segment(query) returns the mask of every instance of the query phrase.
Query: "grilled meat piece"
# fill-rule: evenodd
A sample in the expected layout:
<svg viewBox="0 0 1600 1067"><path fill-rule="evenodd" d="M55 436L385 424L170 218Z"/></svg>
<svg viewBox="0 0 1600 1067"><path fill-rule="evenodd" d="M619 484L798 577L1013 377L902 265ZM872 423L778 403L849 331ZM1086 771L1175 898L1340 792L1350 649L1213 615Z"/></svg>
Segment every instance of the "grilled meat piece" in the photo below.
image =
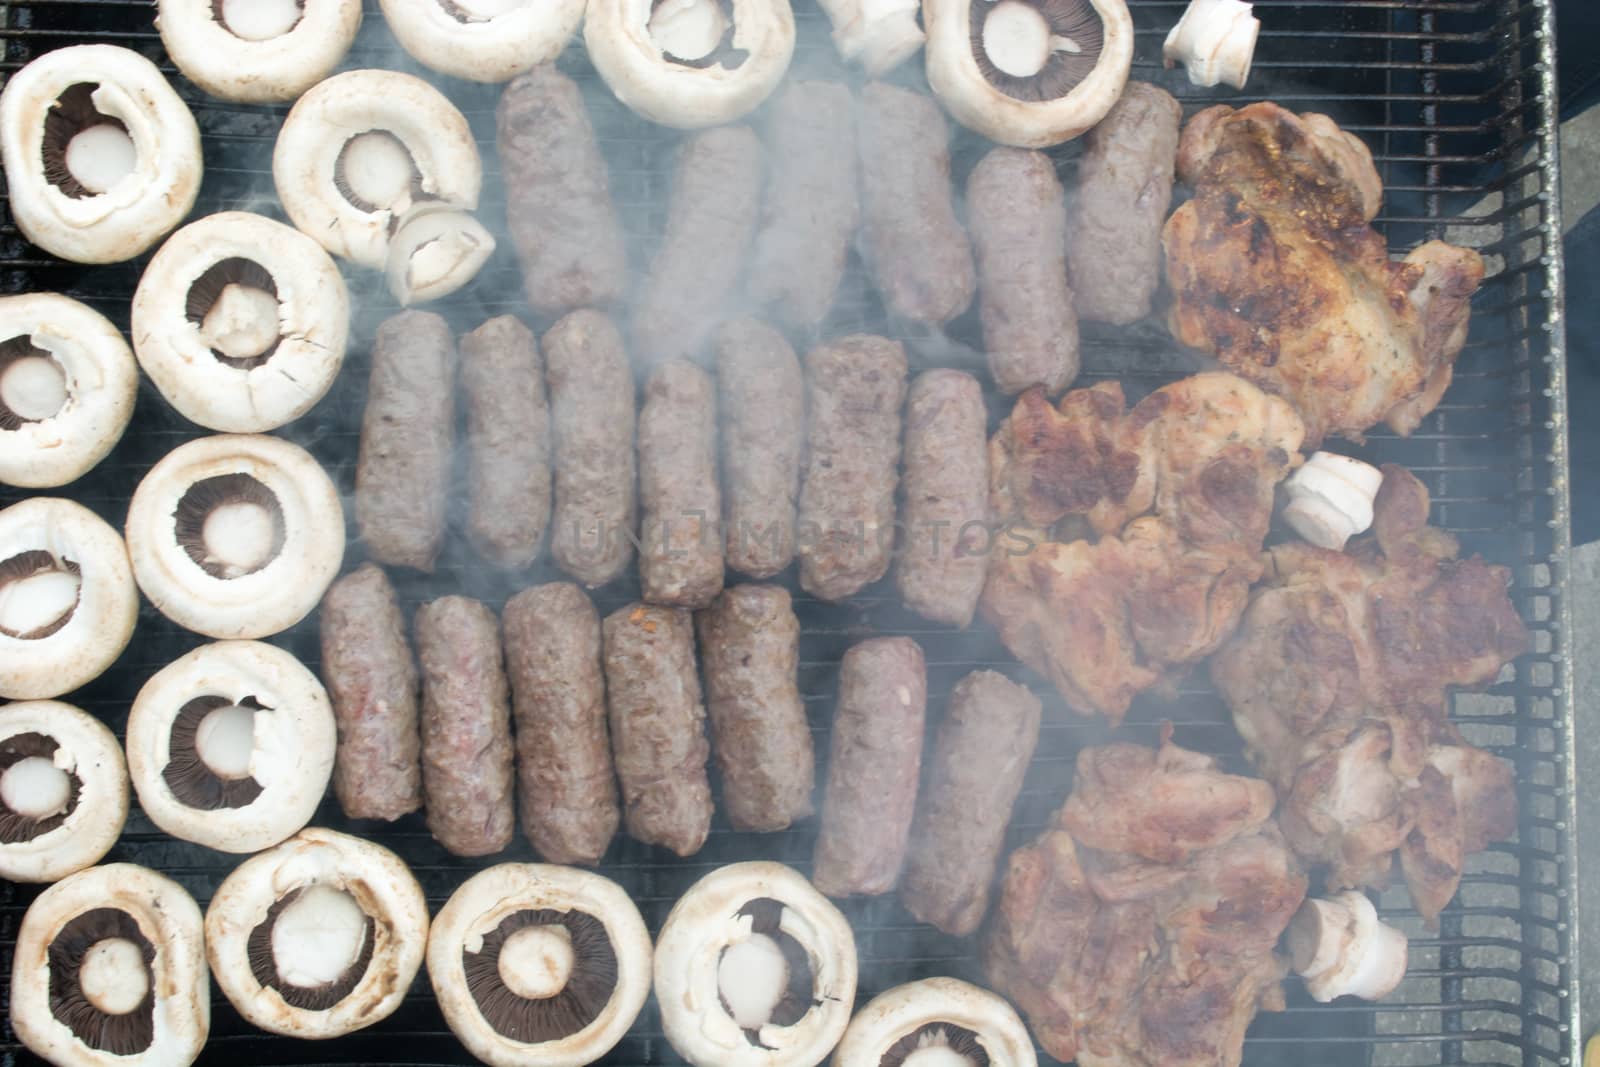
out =
<svg viewBox="0 0 1600 1067"><path fill-rule="evenodd" d="M533 333L513 316L505 315L490 320L460 339L461 383L467 414L469 511L466 534L480 556L490 562L513 570L528 567L537 558L549 520L551 503L549 416L543 365Z"/></svg>
<svg viewBox="0 0 1600 1067"><path fill-rule="evenodd" d="M727 566L754 577L769 578L784 570L794 558L801 459L805 434L805 389L800 364L792 348L779 332L754 319L738 319L723 325L714 336L722 440L724 527Z"/></svg>
<svg viewBox="0 0 1600 1067"><path fill-rule="evenodd" d="M692 362L671 359L656 366L647 382L638 428L640 498L643 510L639 567L642 598L648 602L693 609L705 606L722 590L724 573L722 536L719 529L721 506L717 467L716 388L708 375Z"/></svg>

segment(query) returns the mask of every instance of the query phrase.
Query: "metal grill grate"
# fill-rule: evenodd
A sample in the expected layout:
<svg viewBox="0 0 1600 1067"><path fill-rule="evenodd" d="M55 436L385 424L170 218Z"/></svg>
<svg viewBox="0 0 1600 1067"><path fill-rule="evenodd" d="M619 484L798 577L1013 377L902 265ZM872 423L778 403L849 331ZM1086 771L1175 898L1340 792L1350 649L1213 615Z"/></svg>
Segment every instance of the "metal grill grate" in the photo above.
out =
<svg viewBox="0 0 1600 1067"><path fill-rule="evenodd" d="M1184 0L1131 0L1139 32L1135 75L1170 88L1191 112L1210 102L1264 99L1330 114L1374 148L1388 193L1380 225L1396 250L1436 235L1476 247L1491 259L1491 278L1476 301L1473 332L1444 405L1408 440L1376 432L1362 454L1411 466L1434 492L1436 521L1461 535L1467 547L1516 568L1518 602L1535 644L1487 693L1456 699L1468 736L1516 764L1523 812L1519 838L1475 858L1436 934L1422 928L1401 890L1385 896L1386 914L1412 934L1412 973L1389 1003L1317 1006L1291 981L1288 1012L1259 1017L1245 1046L1247 1064L1571 1064L1575 1055L1575 946L1566 548L1567 476L1550 0L1257 0L1264 28L1249 92L1209 98L1159 66L1160 40L1185 7ZM95 40L130 46L162 64L193 108L205 137L206 178L197 214L242 207L279 217L268 174L273 138L286 108L224 105L177 78L161 49L149 0L36 0L3 8L4 73L53 48ZM910 617L881 586L843 607L796 599L805 626L800 679L822 755L837 661L847 644L870 632L913 633L929 653L932 708L960 675L988 663L1022 679L991 632L950 633ZM206 1064L454 1063L472 1062L444 1029L424 979L395 1016L357 1035L313 1047L264 1036L247 1027L218 995ZM579 43L560 62L583 82L639 261L660 227L673 136L630 116L593 77ZM811 826L779 835L734 834L719 820L703 853L686 862L619 837L602 869L632 891L653 929L682 891L715 864L764 857L808 866ZM862 998L909 979L943 972L979 980L972 944L915 924L891 897L846 905L863 955ZM350 491L371 334L393 307L376 276L350 273L358 310L350 362L333 394L284 434L314 450L346 492ZM82 269L53 260L21 239L7 212L0 222L0 293L55 289L85 300L126 329L129 296L144 263ZM120 527L132 488L156 458L196 433L145 382L133 427L115 453L68 492ZM1044 688L1048 721L1010 836L1016 845L1034 836L1068 789L1074 752L1109 735L1103 726L1072 718ZM1127 331L1085 330L1085 380L1117 376L1136 396L1192 368L1156 321ZM157 668L201 642L145 608L134 644L110 672L74 698L121 731L132 694ZM1173 719L1180 743L1220 754L1239 768L1238 740L1214 694L1195 684L1172 702L1142 701L1121 733L1151 742L1160 719ZM110 859L138 862L170 872L204 903L236 860L164 837L136 810ZM448 857L414 817L393 826L348 823L329 800L317 821L379 839L410 862L435 909L479 862ZM402 582L409 603L461 591L497 603L544 572L512 579L477 565L456 537L436 576ZM461 330L506 310L524 314L515 262L504 249L470 290L443 310ZM495 89L451 81L444 88L470 118L487 161L482 218L502 220L504 196L492 158ZM812 0L800 0L797 69L844 78ZM675 1062L652 1006L606 1063L637 1065ZM345 65L419 69L397 49L370 0L366 25ZM854 268L827 333L886 327L869 286ZM907 338L919 365L970 362L977 330L971 314L940 338ZM0 883L0 963L8 967L17 925L35 890ZM278 641L315 664L315 627L307 624ZM36 1064L6 1027L0 1031L0 1064ZM957 182L984 148L974 137L956 139ZM626 584L600 592L602 609L632 598ZM1069 182L1078 150L1069 144L1057 156ZM532 858L522 841L500 859Z"/></svg>

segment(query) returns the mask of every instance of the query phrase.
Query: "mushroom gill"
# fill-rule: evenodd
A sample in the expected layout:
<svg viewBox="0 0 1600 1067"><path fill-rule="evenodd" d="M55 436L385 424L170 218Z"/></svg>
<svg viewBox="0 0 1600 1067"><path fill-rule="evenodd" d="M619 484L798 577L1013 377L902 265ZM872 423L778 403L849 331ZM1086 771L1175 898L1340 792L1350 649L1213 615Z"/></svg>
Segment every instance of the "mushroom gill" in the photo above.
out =
<svg viewBox="0 0 1600 1067"><path fill-rule="evenodd" d="M280 321L278 288L272 274L260 264L248 259L235 257L223 260L211 266L192 283L185 298L185 315L188 321L200 330L202 339L219 361L236 368L247 370L263 365L273 356L282 340Z"/></svg>
<svg viewBox="0 0 1600 1067"><path fill-rule="evenodd" d="M12 844L31 840L59 828L77 807L83 784L75 774L57 767L54 758L59 746L55 739L35 731L9 737L0 742L0 843Z"/></svg>
<svg viewBox="0 0 1600 1067"><path fill-rule="evenodd" d="M982 75L1001 93L1024 102L1046 102L1063 97L1092 74L1104 48L1104 23L1087 0L970 0L970 41L973 56Z"/></svg>
<svg viewBox="0 0 1600 1067"><path fill-rule="evenodd" d="M462 960L468 991L485 1020L499 1033L515 1041L531 1044L553 1041L578 1033L594 1022L609 1003L618 980L617 954L600 919L578 910L525 909L510 914L484 936L478 952L463 949ZM532 930L564 931L570 946L570 966L550 968L551 938L526 936ZM512 990L514 984L524 992L550 992L544 996L526 996ZM556 980L540 983L529 975L550 974Z"/></svg>
<svg viewBox="0 0 1600 1067"><path fill-rule="evenodd" d="M118 908L97 908L80 913L67 922L48 945L49 1007L54 1018L73 1032L87 1047L121 1056L133 1055L147 1050L155 1039L154 1004L151 969L156 950L130 915Z"/></svg>
<svg viewBox="0 0 1600 1067"><path fill-rule="evenodd" d="M376 923L351 894L328 885L301 886L273 902L262 922L252 929L247 942L247 956L252 975L260 985L274 989L290 1007L308 1011L328 1011L356 990L370 966L376 943Z"/></svg>
<svg viewBox="0 0 1600 1067"><path fill-rule="evenodd" d="M41 156L45 179L70 198L82 199L106 193L134 170L137 163L136 147L121 119L98 112L92 96L100 85L90 82L79 82L64 90L45 114Z"/></svg>
<svg viewBox="0 0 1600 1067"><path fill-rule="evenodd" d="M935 1021L924 1024L887 1047L879 1062L880 1067L990 1067L991 1061L987 1051L974 1031L946 1021Z"/></svg>
<svg viewBox="0 0 1600 1067"><path fill-rule="evenodd" d="M264 787L250 775L249 766L253 742L253 716L257 710L268 710L252 697L247 697L236 704L224 697L210 695L193 698L180 709L170 728L169 759L161 774L174 796L188 807L204 810L245 807L257 800Z"/></svg>
<svg viewBox="0 0 1600 1067"><path fill-rule="evenodd" d="M176 539L188 556L211 577L223 579L238 578L261 570L282 552L287 534L282 507L276 495L265 485L248 474L238 473L202 479L193 483L180 498L174 517Z"/></svg>

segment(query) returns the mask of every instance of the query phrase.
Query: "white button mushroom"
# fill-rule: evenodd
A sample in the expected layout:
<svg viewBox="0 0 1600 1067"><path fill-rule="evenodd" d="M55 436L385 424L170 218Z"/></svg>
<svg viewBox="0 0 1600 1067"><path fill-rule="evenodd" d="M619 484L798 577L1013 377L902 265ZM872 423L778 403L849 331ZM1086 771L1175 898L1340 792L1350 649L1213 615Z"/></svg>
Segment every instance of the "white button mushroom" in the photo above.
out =
<svg viewBox="0 0 1600 1067"><path fill-rule="evenodd" d="M157 463L139 484L130 503L126 529L133 572L143 592L163 614L191 630L216 638L258 638L279 632L302 620L317 604L341 566L345 544L344 517L337 489L315 459L298 445L265 435L216 435L182 444Z"/></svg>
<svg viewBox="0 0 1600 1067"><path fill-rule="evenodd" d="M853 932L843 914L799 873L777 862L746 862L720 868L699 881L675 905L662 928L656 945L655 984L665 1035L679 1054L697 1067L808 1067L821 1061L843 1035L855 997L857 961Z"/></svg>
<svg viewBox="0 0 1600 1067"><path fill-rule="evenodd" d="M138 594L122 537L94 513L70 500L34 497L0 511L0 696L12 699L52 698L96 679L122 653L131 638L138 614Z"/></svg>
<svg viewBox="0 0 1600 1067"><path fill-rule="evenodd" d="M832 1067L1027 1067L1035 1067L1037 1060L1032 1040L1015 1010L1003 999L986 990L952 978L938 977L901 985L878 995L857 1013L831 1059Z"/></svg>
<svg viewBox="0 0 1600 1067"><path fill-rule="evenodd" d="M475 875L458 888L434 920L428 939L427 970L446 1023L473 1055L493 1067L578 1067L599 1061L622 1037L640 1013L651 988L651 949L648 932L629 894L612 881L580 869L540 864L501 864Z"/></svg>
<svg viewBox="0 0 1600 1067"><path fill-rule="evenodd" d="M1293 918L1286 935L1293 970L1305 978L1308 992L1320 1003L1348 995L1368 1000L1382 999L1395 989L1405 976L1409 941L1403 932L1381 921L1366 894L1348 890L1327 899L1308 898Z"/></svg>
<svg viewBox="0 0 1600 1067"><path fill-rule="evenodd" d="M789 67L795 44L795 24L789 0L671 0L653 5L635 0L590 0L584 26L584 40L593 64L617 98L640 115L664 125L691 129L730 123L752 111L775 89Z"/></svg>
<svg viewBox="0 0 1600 1067"><path fill-rule="evenodd" d="M293 107L279 134L273 154L273 175L280 201L293 224L335 255L376 270L386 269L394 227L420 202L431 201L467 212L476 209L481 185L481 160L466 118L443 94L416 76L385 70L354 70L335 75L306 92Z"/></svg>
<svg viewBox="0 0 1600 1067"><path fill-rule="evenodd" d="M161 874L132 864L113 864L80 870L45 890L30 906L18 931L10 985L11 1019L16 1035L28 1048L57 1067L188 1067L204 1047L209 1031L210 1001L200 908L180 885Z"/></svg>
<svg viewBox="0 0 1600 1067"><path fill-rule="evenodd" d="M430 921L422 889L401 859L389 850L352 836L310 827L281 844L244 862L223 881L205 914L206 947L213 975L224 994L246 1020L269 1032L303 1038L332 1038L378 1023L398 1009L423 961Z"/></svg>
<svg viewBox="0 0 1600 1067"><path fill-rule="evenodd" d="M390 292L403 307L441 298L455 292L477 275L495 249L495 241L486 228L467 212L425 203L412 210L398 225L392 239L386 271Z"/></svg>
<svg viewBox="0 0 1600 1067"><path fill-rule="evenodd" d="M841 57L859 64L869 76L876 77L888 73L922 48L926 36L918 19L921 4L916 0L819 0L819 5L828 17L833 28L833 40Z"/></svg>
<svg viewBox="0 0 1600 1067"><path fill-rule="evenodd" d="M1203 88L1223 83L1242 90L1248 80L1261 23L1252 15L1252 4L1238 0L1191 0L1190 5L1166 38L1163 49L1164 64L1169 69L1177 63L1182 63L1192 84Z"/></svg>
<svg viewBox="0 0 1600 1067"><path fill-rule="evenodd" d="M1287 502L1282 511L1284 521L1308 542L1323 548L1338 551L1343 549L1349 538L1367 530L1374 520L1374 500L1384 477L1379 469L1356 459L1318 450L1283 484Z"/></svg>
<svg viewBox="0 0 1600 1067"><path fill-rule="evenodd" d="M98 862L117 841L128 813L128 776L120 744L107 727L84 711L64 703L43 700L15 702L0 708L0 878L24 882L51 882Z"/></svg>
<svg viewBox="0 0 1600 1067"><path fill-rule="evenodd" d="M122 334L103 316L75 300L52 292L0 297L0 482L26 488L59 487L75 480L97 464L120 439L132 415L138 380L137 364Z"/></svg>
<svg viewBox="0 0 1600 1067"><path fill-rule="evenodd" d="M416 60L441 73L473 81L500 83L558 56L583 21L585 0L381 0L382 9L395 38Z"/></svg>
<svg viewBox="0 0 1600 1067"><path fill-rule="evenodd" d="M211 95L234 101L258 103L292 100L329 75L347 53L362 22L361 0L158 0L157 28L168 53L184 75Z"/></svg>
<svg viewBox="0 0 1600 1067"><path fill-rule="evenodd" d="M304 414L328 392L342 365L347 343L350 306L347 288L332 258L315 241L291 227L252 213L226 212L205 217L180 229L155 254L142 276L132 303L132 332L138 359L161 393L182 415L210 429L235 433L257 433L277 428Z"/></svg>
<svg viewBox="0 0 1600 1067"><path fill-rule="evenodd" d="M152 62L135 52L110 45L81 45L48 52L13 74L0 95L0 158L7 178L12 214L26 239L53 254L80 263L118 263L139 255L180 222L194 204L202 174L199 130L193 116Z"/></svg>
<svg viewBox="0 0 1600 1067"><path fill-rule="evenodd" d="M999 143L1028 148L1044 148L1075 138L1099 123L1121 95L1131 68L1135 30L1124 0L925 0L924 15L928 35L926 62L929 84L950 113L964 125Z"/></svg>
<svg viewBox="0 0 1600 1067"><path fill-rule="evenodd" d="M144 811L170 835L225 852L250 853L275 845L307 825L326 789L334 761L336 734L331 705L319 680L293 656L279 648L255 642L227 641L203 645L158 671L140 690L129 713L126 742L129 775Z"/></svg>

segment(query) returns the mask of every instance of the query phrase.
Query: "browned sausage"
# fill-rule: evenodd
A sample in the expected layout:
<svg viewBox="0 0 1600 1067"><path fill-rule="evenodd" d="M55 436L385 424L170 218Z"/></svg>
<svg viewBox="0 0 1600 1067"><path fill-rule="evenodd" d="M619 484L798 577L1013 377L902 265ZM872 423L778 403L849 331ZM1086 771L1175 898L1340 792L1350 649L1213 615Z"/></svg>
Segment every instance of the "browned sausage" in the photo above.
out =
<svg viewBox="0 0 1600 1067"><path fill-rule="evenodd" d="M552 583L521 591L505 605L502 621L507 669L513 695L516 725L517 791L524 832L541 857L552 864L598 864L618 828L620 812L607 724L599 616L589 599L574 583Z"/></svg>
<svg viewBox="0 0 1600 1067"><path fill-rule="evenodd" d="M1050 158L1043 153L1002 146L990 151L971 173L968 184L968 216L981 284L980 312L989 367L996 386L1009 396L1041 384L1051 396L1065 390L1079 371L1079 331L1066 265L1066 210L1063 190Z"/></svg>
<svg viewBox="0 0 1600 1067"><path fill-rule="evenodd" d="M415 641L423 679L422 722L423 777L428 829L444 848L458 856L482 856L500 852L510 843L514 830L511 723L507 682L503 668L499 624L493 612L481 602L460 596L448 596L421 606L415 616Z"/></svg>
<svg viewBox="0 0 1600 1067"><path fill-rule="evenodd" d="M904 495L901 550L897 561L896 582L905 605L930 620L966 627L971 622L985 581L988 559L987 507L988 477L987 415L980 383L970 374L950 369L933 369L918 376L910 387L907 405L904 457Z"/></svg>
<svg viewBox="0 0 1600 1067"><path fill-rule="evenodd" d="M322 675L334 710L338 738L333 783L342 810L349 818L394 820L422 806L422 795L417 695L418 673L406 635L405 622L393 587L380 567L368 563L333 584L323 598L321 620Z"/></svg>
<svg viewBox="0 0 1600 1067"><path fill-rule="evenodd" d="M715 387L706 372L684 360L668 360L658 365L650 375L639 420L638 438L640 494L643 511L639 567L642 598L648 602L694 609L709 603L722 589L724 569L720 523L721 503L717 474L716 405Z"/></svg>
<svg viewBox="0 0 1600 1067"><path fill-rule="evenodd" d="M467 527L468 538L484 560L507 568L523 569L537 558L550 516L549 415L542 363L533 333L512 315L496 317L460 339L461 382L467 413L469 513Z"/></svg>
<svg viewBox="0 0 1600 1067"><path fill-rule="evenodd" d="M926 671L922 649L908 637L868 639L850 648L841 663L838 700L832 728L829 763L812 879L819 890L830 896L883 894L893 888L905 859L918 789L926 698Z"/></svg>
<svg viewBox="0 0 1600 1067"><path fill-rule="evenodd" d="M692 620L685 610L640 604L626 605L603 620L604 659L614 757L622 792L628 834L644 843L662 845L682 857L701 849L709 832L713 808L706 768L709 750L704 728L705 712L696 670Z"/></svg>
<svg viewBox="0 0 1600 1067"><path fill-rule="evenodd" d="M1007 826L1039 737L1041 704L1031 691L992 671L977 671L963 678L952 691L945 716L936 733L930 771L918 805L908 860L900 886L900 898L912 915L952 935L963 936L976 931L986 913Z"/></svg>
<svg viewBox="0 0 1600 1067"><path fill-rule="evenodd" d="M407 311L387 319L377 330L362 429L355 490L355 516L371 557L380 563L431 572L445 536L454 428L454 382L456 351L453 336L444 318L429 312Z"/></svg>
<svg viewBox="0 0 1600 1067"><path fill-rule="evenodd" d="M812 740L797 682L800 627L788 591L776 586L747 584L730 587L696 618L715 756L722 780L722 795L731 825L740 830L776 831L811 813L814 784L814 757Z"/></svg>
<svg viewBox="0 0 1600 1067"><path fill-rule="evenodd" d="M720 395L723 471L724 530L727 566L756 578L770 578L786 568L794 557L796 512L804 434L804 384L798 359L786 340L776 330L753 319L739 319L723 325L713 337Z"/></svg>

